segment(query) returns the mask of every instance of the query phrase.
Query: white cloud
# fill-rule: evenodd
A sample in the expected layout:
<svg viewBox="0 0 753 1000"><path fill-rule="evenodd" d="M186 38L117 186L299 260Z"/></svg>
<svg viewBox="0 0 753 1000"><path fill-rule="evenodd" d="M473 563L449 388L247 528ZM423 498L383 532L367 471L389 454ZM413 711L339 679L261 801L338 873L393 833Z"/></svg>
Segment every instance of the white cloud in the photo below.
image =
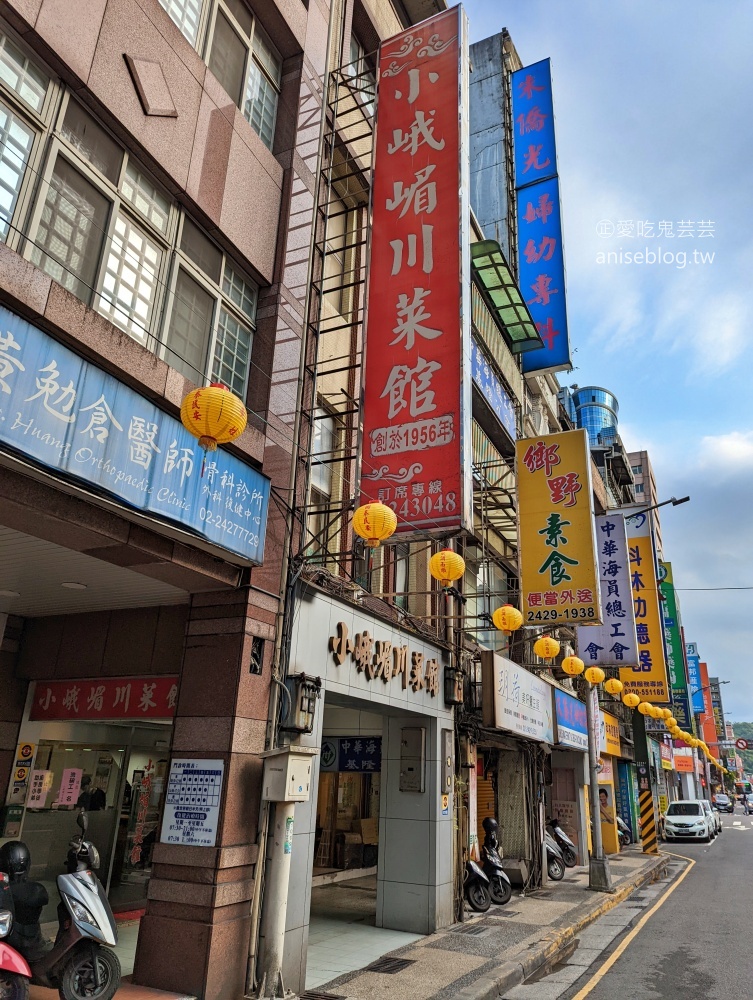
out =
<svg viewBox="0 0 753 1000"><path fill-rule="evenodd" d="M699 464L702 469L707 470L712 468L719 472L726 472L730 474L743 474L753 469L753 431L744 432L733 431L725 434L704 436L701 440L699 450Z"/></svg>

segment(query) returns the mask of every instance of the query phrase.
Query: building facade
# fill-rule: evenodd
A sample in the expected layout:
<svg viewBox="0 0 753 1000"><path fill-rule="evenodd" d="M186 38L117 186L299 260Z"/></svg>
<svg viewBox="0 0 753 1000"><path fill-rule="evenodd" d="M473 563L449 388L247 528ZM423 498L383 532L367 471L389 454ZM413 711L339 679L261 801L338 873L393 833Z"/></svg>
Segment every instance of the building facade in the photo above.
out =
<svg viewBox="0 0 753 1000"><path fill-rule="evenodd" d="M130 0L73 6L53 0L4 3L0 28L0 109L3 164L0 261L0 425L2 688L0 747L4 839L21 837L31 845L35 877L51 884L72 829L72 810L85 792L103 864L100 874L115 910L143 911L133 976L138 983L214 999L242 995L260 895L257 845L263 750L268 746L270 686L276 660L299 445L299 379L307 318L328 57L339 63L344 36L368 50L399 20L387 5L228 2L221 0ZM188 390L211 381L224 383L247 404L248 428L231 446L205 455L183 428L178 413ZM182 784L198 784L207 809L190 822L181 816Z"/></svg>

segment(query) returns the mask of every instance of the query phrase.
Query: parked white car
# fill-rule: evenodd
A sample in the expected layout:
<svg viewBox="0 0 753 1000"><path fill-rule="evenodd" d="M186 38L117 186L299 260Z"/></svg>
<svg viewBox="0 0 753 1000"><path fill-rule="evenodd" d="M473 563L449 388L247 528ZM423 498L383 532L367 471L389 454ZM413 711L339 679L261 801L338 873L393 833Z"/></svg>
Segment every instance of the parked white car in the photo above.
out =
<svg viewBox="0 0 753 1000"><path fill-rule="evenodd" d="M708 814L701 800L677 800L669 805L665 815L664 831L666 840L690 839L708 842L716 835L715 825L710 808Z"/></svg>
<svg viewBox="0 0 753 1000"><path fill-rule="evenodd" d="M714 836L717 836L722 830L721 812L713 807L709 800L701 800L704 807L704 809L713 822L714 826Z"/></svg>

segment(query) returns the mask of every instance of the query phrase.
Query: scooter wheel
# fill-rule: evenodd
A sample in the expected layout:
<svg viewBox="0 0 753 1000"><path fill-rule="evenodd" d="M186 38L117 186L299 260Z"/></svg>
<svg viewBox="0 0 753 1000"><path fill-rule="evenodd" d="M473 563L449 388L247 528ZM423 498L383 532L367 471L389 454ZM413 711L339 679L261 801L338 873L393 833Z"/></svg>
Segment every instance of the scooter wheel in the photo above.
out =
<svg viewBox="0 0 753 1000"><path fill-rule="evenodd" d="M573 848L566 846L563 849L563 856L566 866L571 868L576 866L577 862L577 855Z"/></svg>
<svg viewBox="0 0 753 1000"><path fill-rule="evenodd" d="M555 857L548 862L547 872L548 871L549 878L555 881L562 880L565 874L566 869L564 863L559 858Z"/></svg>
<svg viewBox="0 0 753 1000"><path fill-rule="evenodd" d="M8 972L0 972L0 1000L28 1000L29 994L29 981L24 977Z"/></svg>
<svg viewBox="0 0 753 1000"><path fill-rule="evenodd" d="M497 905L505 905L511 899L512 893L512 886L505 880L497 876L491 878L489 890L492 902Z"/></svg>
<svg viewBox="0 0 753 1000"><path fill-rule="evenodd" d="M94 952L101 985L97 989L94 971L94 966L92 950L83 947L71 958L62 971L59 982L59 992L60 1000L112 1000L120 984L121 969L117 954L106 948L97 948Z"/></svg>
<svg viewBox="0 0 753 1000"><path fill-rule="evenodd" d="M491 896L488 888L480 882L475 882L468 887L466 893L468 901L472 909L478 912L485 912L490 908L491 902Z"/></svg>

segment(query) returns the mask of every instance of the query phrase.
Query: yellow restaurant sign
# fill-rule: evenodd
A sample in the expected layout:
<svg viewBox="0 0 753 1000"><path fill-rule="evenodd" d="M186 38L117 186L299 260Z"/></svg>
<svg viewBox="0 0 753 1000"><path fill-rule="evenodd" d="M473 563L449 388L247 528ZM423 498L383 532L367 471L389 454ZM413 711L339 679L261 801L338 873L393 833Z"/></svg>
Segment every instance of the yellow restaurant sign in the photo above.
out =
<svg viewBox="0 0 753 1000"><path fill-rule="evenodd" d="M655 556L650 520L646 514L640 513L631 517L628 509L626 515L631 581L638 646L638 666L620 668L620 679L625 687L625 693L635 693L645 700L654 703L668 703L669 691L663 636L663 624L659 603Z"/></svg>
<svg viewBox="0 0 753 1000"><path fill-rule="evenodd" d="M583 429L518 440L516 446L519 511L519 529L522 601L521 609L526 623L601 623L600 593L596 562L588 438Z"/></svg>

